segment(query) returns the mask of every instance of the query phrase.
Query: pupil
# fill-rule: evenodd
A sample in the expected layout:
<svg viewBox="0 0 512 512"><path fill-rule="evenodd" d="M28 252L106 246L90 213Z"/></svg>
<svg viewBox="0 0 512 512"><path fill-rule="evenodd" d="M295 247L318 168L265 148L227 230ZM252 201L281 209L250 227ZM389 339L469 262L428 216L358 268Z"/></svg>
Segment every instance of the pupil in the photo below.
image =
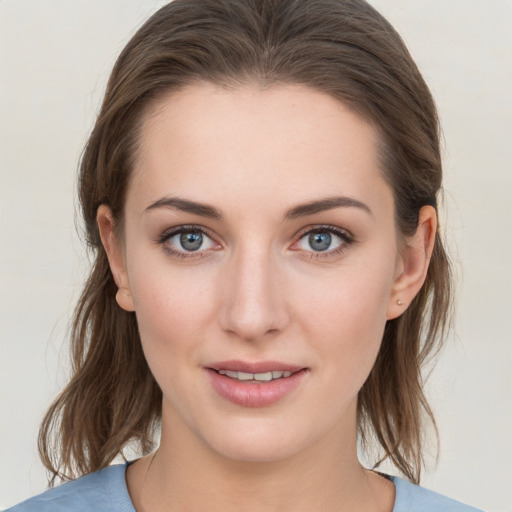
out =
<svg viewBox="0 0 512 512"><path fill-rule="evenodd" d="M332 236L328 233L317 233L313 234L310 234L309 239L310 246L317 251L324 251L328 249L331 243Z"/></svg>
<svg viewBox="0 0 512 512"><path fill-rule="evenodd" d="M202 244L203 238L202 233L196 232L190 232L188 233L182 233L180 237L180 242L182 246L185 250L191 251L195 251L199 249Z"/></svg>

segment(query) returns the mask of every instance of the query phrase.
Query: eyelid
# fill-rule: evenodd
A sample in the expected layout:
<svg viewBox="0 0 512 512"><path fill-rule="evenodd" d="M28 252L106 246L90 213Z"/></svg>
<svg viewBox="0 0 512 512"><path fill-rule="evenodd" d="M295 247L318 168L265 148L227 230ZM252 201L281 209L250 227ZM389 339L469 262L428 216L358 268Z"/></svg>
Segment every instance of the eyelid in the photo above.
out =
<svg viewBox="0 0 512 512"><path fill-rule="evenodd" d="M353 234L347 229L332 225L328 224L320 224L316 225L309 225L299 230L295 236L297 239L301 239L306 235L313 233L324 232L332 233L347 241L349 240L353 241L355 238Z"/></svg>
<svg viewBox="0 0 512 512"><path fill-rule="evenodd" d="M290 248L294 251L306 253L308 259L318 259L331 257L339 255L351 245L356 242L354 235L346 229L331 225L324 224L318 225L310 225L303 228L294 236L295 240ZM155 242L163 247L165 251L176 257L183 258L201 258L207 256L210 251L217 250L221 245L216 239L217 237L211 234L210 230L200 225L192 224L186 225L179 225L166 230L156 238ZM195 232L199 232L208 237L218 247L199 251L183 251L175 248L165 243L171 238L179 233ZM324 251L305 250L301 248L293 248L307 235L314 233L323 233L332 233L341 239L342 243L337 247L333 249Z"/></svg>
<svg viewBox="0 0 512 512"><path fill-rule="evenodd" d="M307 254L306 258L311 259L318 259L331 257L339 255L346 250L348 246L356 242L354 235L346 229L331 225L322 224L320 225L307 226L299 231L296 236L296 240L293 244L292 247L298 244L304 237L313 233L328 233L333 234L341 239L342 243L337 247L333 249L324 251L305 250L301 248L293 249L291 250L302 252Z"/></svg>
<svg viewBox="0 0 512 512"><path fill-rule="evenodd" d="M173 237L182 233L199 232L209 238L213 243L219 247L220 245L215 236L213 236L208 229L200 225L192 224L187 225L179 225L166 230L156 238L155 242L158 244L163 246L164 250L173 256L181 258L201 258L206 256L209 251L217 249L210 248L205 250L191 251L180 250L166 243Z"/></svg>

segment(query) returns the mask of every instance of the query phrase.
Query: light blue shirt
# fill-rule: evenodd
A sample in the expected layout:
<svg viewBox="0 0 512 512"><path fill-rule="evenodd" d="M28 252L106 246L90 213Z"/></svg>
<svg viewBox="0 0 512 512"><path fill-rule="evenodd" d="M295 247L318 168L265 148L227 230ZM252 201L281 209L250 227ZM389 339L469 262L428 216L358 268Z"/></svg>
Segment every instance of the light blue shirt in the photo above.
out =
<svg viewBox="0 0 512 512"><path fill-rule="evenodd" d="M5 512L135 512L126 484L125 475L127 464L120 464L111 466L49 490L9 509ZM393 512L483 512L479 510L460 503L396 477L390 477L396 487L396 497Z"/></svg>

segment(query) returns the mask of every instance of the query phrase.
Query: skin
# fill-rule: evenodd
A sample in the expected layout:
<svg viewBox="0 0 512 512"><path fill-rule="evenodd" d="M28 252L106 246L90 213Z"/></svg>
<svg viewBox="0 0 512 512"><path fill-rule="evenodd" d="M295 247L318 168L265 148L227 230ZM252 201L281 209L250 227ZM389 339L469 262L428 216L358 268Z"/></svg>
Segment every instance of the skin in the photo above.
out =
<svg viewBox="0 0 512 512"><path fill-rule="evenodd" d="M386 321L402 314L424 282L434 240L437 216L431 207L422 208L417 233L403 242L395 227L393 193L381 175L376 147L378 136L374 128L329 95L301 86L278 86L263 90L252 84L230 89L200 83L164 97L145 117L141 135L141 145L126 200L122 242L115 237L110 209L103 205L98 212L98 225L119 291L117 297L120 307L136 313L143 347L149 365L163 393L162 441L156 455L137 460L127 471L128 489L137 510L282 511L392 511L394 500L393 483L363 468L357 458L356 398L376 359ZM247 361L281 361L308 369L297 388L273 405L253 408L234 404L216 394L203 366L232 359ZM364 205L344 205L294 218L283 218L296 206L342 195ZM199 251L186 251L169 229L186 225L200 226L208 233ZM221 213L221 219L156 204L163 198L180 198L211 206ZM343 237L332 233L331 244L325 252L312 247L308 235L321 225L341 230Z"/></svg>

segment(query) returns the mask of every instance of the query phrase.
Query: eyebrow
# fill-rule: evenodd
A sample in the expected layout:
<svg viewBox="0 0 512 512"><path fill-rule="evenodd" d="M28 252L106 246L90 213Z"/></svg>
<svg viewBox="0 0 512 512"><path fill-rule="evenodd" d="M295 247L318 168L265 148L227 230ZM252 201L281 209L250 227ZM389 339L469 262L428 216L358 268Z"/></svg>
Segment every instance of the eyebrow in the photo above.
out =
<svg viewBox="0 0 512 512"><path fill-rule="evenodd" d="M353 207L361 209L372 215L370 208L364 203L356 199L344 196L335 196L298 205L286 212L283 218L285 220L291 220L326 211L340 207Z"/></svg>
<svg viewBox="0 0 512 512"><path fill-rule="evenodd" d="M222 220L223 216L219 210L212 206L181 198L173 197L163 197L150 205L144 211L148 211L159 208L170 208L175 209L205 217L217 220Z"/></svg>
<svg viewBox="0 0 512 512"><path fill-rule="evenodd" d="M298 205L287 211L283 217L283 220L291 220L319 213L341 207L353 207L361 209L372 215L370 208L364 203L356 199L344 196L335 196ZM144 211L148 211L159 208L168 208L175 209L200 216L217 220L223 220L222 212L213 206L177 197L163 197L147 207Z"/></svg>

